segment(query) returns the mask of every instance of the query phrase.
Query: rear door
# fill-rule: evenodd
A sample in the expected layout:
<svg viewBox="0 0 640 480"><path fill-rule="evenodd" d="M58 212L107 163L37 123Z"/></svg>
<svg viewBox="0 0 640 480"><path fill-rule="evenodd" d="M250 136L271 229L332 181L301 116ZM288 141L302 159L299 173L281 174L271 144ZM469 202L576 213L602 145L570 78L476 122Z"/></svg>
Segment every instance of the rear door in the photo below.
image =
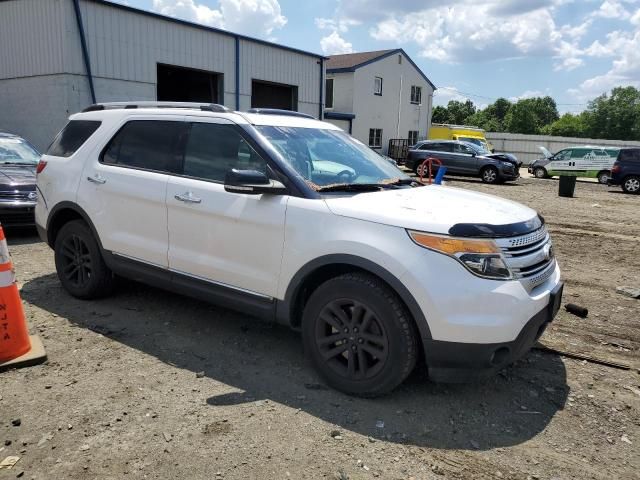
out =
<svg viewBox="0 0 640 480"><path fill-rule="evenodd" d="M233 168L268 172L267 162L257 152L251 142L237 125L225 119L211 119L190 123L190 129L184 152L184 165L180 174L169 177L166 195L169 241L169 266L172 271L219 285L269 297L276 295L284 241L284 228L286 208L289 197L285 195L251 195L226 192L224 188L225 174Z"/></svg>
<svg viewBox="0 0 640 480"><path fill-rule="evenodd" d="M165 201L169 173L176 172L179 166L178 145L184 138L185 124L180 116L163 116L163 120L139 117L134 120L124 121L116 128L117 132L106 144L95 149L83 172L77 196L78 203L88 214L96 228L104 248L116 254L164 268L168 266L168 246L167 213Z"/></svg>

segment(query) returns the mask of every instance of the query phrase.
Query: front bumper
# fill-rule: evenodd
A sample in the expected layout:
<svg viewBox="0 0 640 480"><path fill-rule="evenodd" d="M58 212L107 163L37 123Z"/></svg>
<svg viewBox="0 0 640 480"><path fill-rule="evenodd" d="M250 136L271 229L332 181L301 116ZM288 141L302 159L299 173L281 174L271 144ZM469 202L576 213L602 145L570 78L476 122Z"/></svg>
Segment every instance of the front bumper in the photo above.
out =
<svg viewBox="0 0 640 480"><path fill-rule="evenodd" d="M465 382L485 378L494 374L503 368L523 357L532 347L544 332L559 310L562 298L563 283L559 282L549 295L549 303L528 321L514 340L509 342L490 343L486 344L453 342L433 340L423 340L426 360L428 368L429 376L433 381L448 382Z"/></svg>
<svg viewBox="0 0 640 480"><path fill-rule="evenodd" d="M35 223L35 208L36 202L0 202L0 223L4 226L33 226Z"/></svg>

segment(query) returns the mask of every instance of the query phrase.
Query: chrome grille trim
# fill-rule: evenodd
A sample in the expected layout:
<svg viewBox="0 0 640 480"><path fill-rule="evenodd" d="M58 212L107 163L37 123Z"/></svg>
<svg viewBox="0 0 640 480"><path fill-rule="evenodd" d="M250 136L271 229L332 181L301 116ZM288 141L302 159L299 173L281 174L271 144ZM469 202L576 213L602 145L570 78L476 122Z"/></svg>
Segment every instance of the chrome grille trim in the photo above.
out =
<svg viewBox="0 0 640 480"><path fill-rule="evenodd" d="M516 279L520 281L529 291L547 280L552 274L555 269L556 263L555 256L552 252L552 243L545 226L533 232L522 236L494 240L501 249L505 261Z"/></svg>

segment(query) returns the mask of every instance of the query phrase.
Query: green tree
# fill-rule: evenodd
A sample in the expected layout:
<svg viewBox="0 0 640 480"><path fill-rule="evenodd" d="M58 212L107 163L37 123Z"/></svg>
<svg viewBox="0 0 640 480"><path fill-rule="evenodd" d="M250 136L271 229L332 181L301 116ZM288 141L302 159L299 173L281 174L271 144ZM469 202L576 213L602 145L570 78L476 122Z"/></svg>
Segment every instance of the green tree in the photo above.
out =
<svg viewBox="0 0 640 480"><path fill-rule="evenodd" d="M574 137L587 137L586 115L582 114L575 115L570 113L567 113L551 124L544 126L540 132L546 135Z"/></svg>
<svg viewBox="0 0 640 480"><path fill-rule="evenodd" d="M437 106L433 108L432 115L432 123L447 123L448 119L448 111L446 107L442 106Z"/></svg>
<svg viewBox="0 0 640 480"><path fill-rule="evenodd" d="M603 94L590 102L585 116L588 135L594 138L600 138L620 140L640 140L640 91L633 86L627 87L617 87L612 90L610 95Z"/></svg>
<svg viewBox="0 0 640 480"><path fill-rule="evenodd" d="M530 103L520 99L516 104L512 105L505 117L504 125L506 131L511 133L534 134L538 133L537 117L531 108Z"/></svg>
<svg viewBox="0 0 640 480"><path fill-rule="evenodd" d="M492 121L494 126L497 125L496 129L491 131L503 131L505 118L508 112L512 105L510 101L504 98L499 98L492 104L488 105L485 110L488 120Z"/></svg>
<svg viewBox="0 0 640 480"><path fill-rule="evenodd" d="M467 100L464 102L454 100L450 100L447 105L448 117L447 123L456 124L465 124L466 119L472 115L476 112L476 108L471 100Z"/></svg>

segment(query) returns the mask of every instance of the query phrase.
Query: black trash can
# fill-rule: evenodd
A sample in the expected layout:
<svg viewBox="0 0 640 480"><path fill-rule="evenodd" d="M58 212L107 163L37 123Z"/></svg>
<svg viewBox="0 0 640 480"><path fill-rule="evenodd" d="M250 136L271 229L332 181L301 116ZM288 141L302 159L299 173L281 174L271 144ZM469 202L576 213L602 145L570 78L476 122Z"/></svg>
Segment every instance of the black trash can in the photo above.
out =
<svg viewBox="0 0 640 480"><path fill-rule="evenodd" d="M573 197L577 178L576 176L560 176L559 181L559 189L558 194L562 197Z"/></svg>

